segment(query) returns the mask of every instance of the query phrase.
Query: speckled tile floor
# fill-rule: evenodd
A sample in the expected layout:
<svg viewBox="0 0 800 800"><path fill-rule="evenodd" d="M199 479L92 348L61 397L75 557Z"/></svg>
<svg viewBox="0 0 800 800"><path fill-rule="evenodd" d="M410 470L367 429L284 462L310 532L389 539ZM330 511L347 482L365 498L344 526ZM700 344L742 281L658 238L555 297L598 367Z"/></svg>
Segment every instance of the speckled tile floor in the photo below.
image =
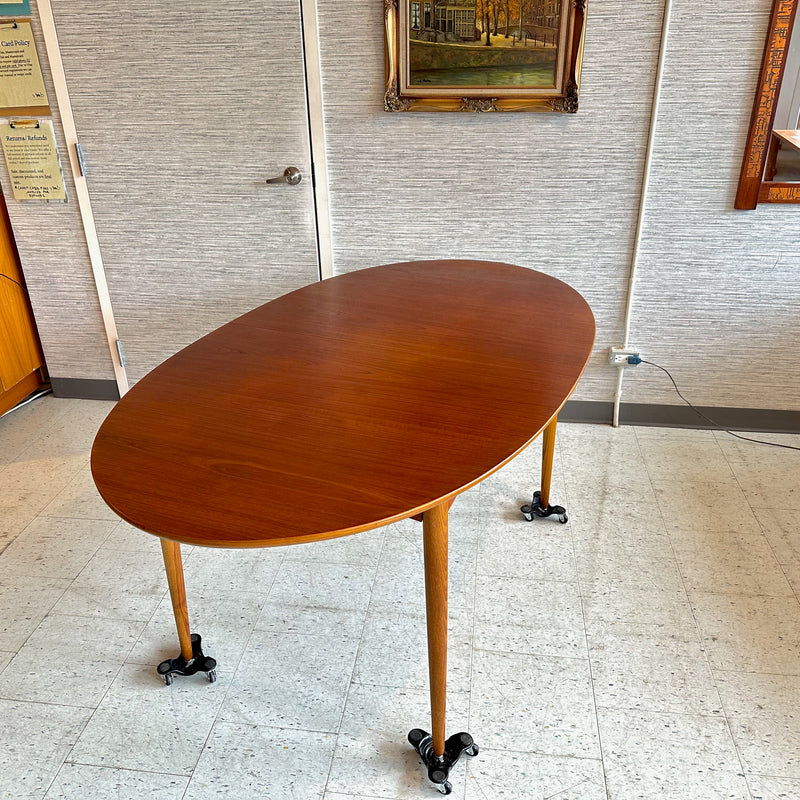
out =
<svg viewBox="0 0 800 800"><path fill-rule="evenodd" d="M459 765L452 776L454 800L770 800L800 795L800 452L741 442L721 432L563 425L558 436L552 500L567 505L571 520L525 522L517 510L538 483L539 443L458 500L451 515L450 655L448 728L469 730L482 748L479 756ZM197 676L164 687L153 667L177 651L158 542L115 518L95 493L88 469L90 440L112 403L55 399L50 396L0 419L0 796L20 800L203 800L207 798L287 800L405 800L438 797L404 738L409 728L428 724L420 525L411 521L337 541L259 552L183 549L192 623L220 664L216 684ZM767 437L800 445L800 437Z"/></svg>

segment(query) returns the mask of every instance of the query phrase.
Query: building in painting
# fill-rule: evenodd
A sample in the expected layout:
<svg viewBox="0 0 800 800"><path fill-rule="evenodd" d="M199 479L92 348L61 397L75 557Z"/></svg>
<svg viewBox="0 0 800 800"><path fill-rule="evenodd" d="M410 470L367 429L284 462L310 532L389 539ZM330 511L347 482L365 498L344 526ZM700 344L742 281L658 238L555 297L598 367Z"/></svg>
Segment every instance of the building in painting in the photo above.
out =
<svg viewBox="0 0 800 800"><path fill-rule="evenodd" d="M474 40L476 36L476 0L409 0L409 26L412 38L430 41L453 42Z"/></svg>
<svg viewBox="0 0 800 800"><path fill-rule="evenodd" d="M528 18L534 25L553 28L558 27L561 4L559 0L532 0L530 12Z"/></svg>

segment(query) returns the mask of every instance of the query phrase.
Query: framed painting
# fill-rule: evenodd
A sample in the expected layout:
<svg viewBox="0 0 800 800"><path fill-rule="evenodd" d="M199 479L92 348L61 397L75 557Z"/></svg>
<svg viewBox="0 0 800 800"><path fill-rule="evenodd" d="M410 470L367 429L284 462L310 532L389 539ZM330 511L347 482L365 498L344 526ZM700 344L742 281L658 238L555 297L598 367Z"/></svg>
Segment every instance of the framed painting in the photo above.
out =
<svg viewBox="0 0 800 800"><path fill-rule="evenodd" d="M386 111L550 111L573 113L577 111L585 21L586 0L383 0L386 32L386 87L384 105Z"/></svg>

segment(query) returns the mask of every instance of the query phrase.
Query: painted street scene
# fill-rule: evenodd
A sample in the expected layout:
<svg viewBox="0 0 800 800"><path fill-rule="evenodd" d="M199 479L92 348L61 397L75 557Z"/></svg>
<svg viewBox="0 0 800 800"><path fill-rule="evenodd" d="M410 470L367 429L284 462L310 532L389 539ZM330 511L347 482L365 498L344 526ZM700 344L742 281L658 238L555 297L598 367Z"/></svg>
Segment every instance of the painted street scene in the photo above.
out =
<svg viewBox="0 0 800 800"><path fill-rule="evenodd" d="M407 0L409 37L409 86L451 87L466 86L485 87L545 87L554 85L559 35L561 0Z"/></svg>

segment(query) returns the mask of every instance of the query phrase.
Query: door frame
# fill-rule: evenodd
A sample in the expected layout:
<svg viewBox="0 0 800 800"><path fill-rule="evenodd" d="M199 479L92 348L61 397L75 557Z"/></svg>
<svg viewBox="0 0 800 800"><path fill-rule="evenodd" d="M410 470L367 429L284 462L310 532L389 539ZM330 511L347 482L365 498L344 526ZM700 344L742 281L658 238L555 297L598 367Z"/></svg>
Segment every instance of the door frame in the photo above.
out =
<svg viewBox="0 0 800 800"><path fill-rule="evenodd" d="M40 21L62 126L88 251L116 382L120 397L128 391L129 385L106 276L88 188L79 157L80 147L61 54L52 7L51 0L39 0L38 5ZM303 45L302 57L304 66L306 103L309 132L309 145L312 168L312 191L316 228L318 268L321 280L333 276L332 246L324 122L318 21L316 0L299 0L300 32Z"/></svg>

